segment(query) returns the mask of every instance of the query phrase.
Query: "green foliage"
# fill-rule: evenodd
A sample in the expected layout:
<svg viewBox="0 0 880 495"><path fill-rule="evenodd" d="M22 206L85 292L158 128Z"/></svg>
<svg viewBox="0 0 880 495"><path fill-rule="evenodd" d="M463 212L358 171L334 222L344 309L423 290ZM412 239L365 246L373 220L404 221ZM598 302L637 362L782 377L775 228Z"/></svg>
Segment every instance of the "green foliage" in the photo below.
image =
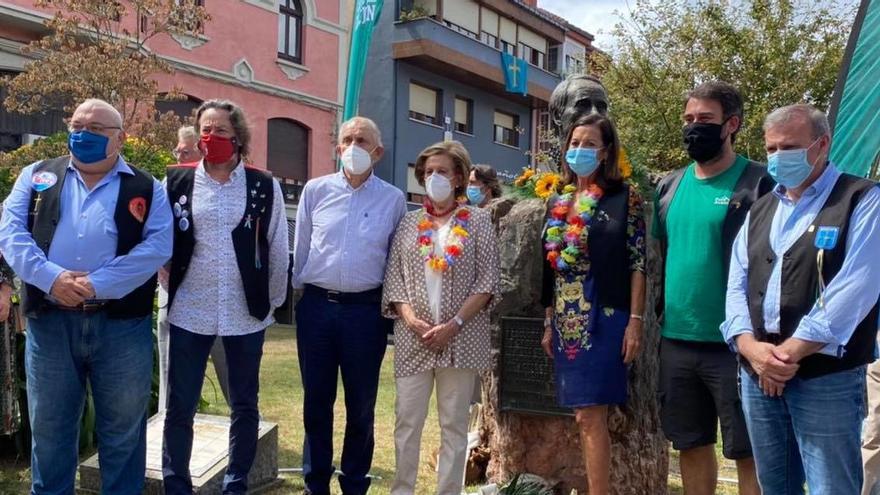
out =
<svg viewBox="0 0 880 495"><path fill-rule="evenodd" d="M762 124L767 113L780 106L802 102L810 103L824 109L829 105L854 13L853 0L678 0L661 1L635 0L629 20L617 24L612 32L618 45L611 59L594 59L609 94L622 142L633 162L654 171L670 170L689 161L680 142L685 93L703 81L724 79L738 87L744 98L745 121L737 139L737 150L754 159L764 159Z"/></svg>
<svg viewBox="0 0 880 495"><path fill-rule="evenodd" d="M548 487L545 481L535 476L529 475L518 474L513 477L511 481L500 489L499 493L502 495L554 495L554 490Z"/></svg>
<svg viewBox="0 0 880 495"><path fill-rule="evenodd" d="M170 151L160 146L137 138L129 137L126 141L123 147L122 153L127 162L141 169L150 173L155 177L160 180L164 178L167 166L177 163Z"/></svg>

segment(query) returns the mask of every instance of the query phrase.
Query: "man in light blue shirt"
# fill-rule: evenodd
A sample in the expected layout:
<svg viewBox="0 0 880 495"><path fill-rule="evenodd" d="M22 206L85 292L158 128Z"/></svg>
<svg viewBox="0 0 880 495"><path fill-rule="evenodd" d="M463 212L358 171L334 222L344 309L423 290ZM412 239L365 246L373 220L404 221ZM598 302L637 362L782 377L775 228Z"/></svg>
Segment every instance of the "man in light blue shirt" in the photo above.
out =
<svg viewBox="0 0 880 495"><path fill-rule="evenodd" d="M297 341L304 393L304 423L306 440L304 450L304 471L307 494L330 495L329 483L335 469L332 465L333 406L336 398L337 376L341 373L345 395L346 425L339 482L344 494L365 495L370 485L368 474L372 460L374 441L373 424L380 369L386 346L388 325L381 316L380 305L387 256L396 227L407 210L402 191L373 175L373 166L381 157L384 151L379 130L370 119L356 117L342 124L337 151L344 168L337 173L311 180L305 186L297 213L294 249L293 288L303 290L303 296L296 305Z"/></svg>
<svg viewBox="0 0 880 495"><path fill-rule="evenodd" d="M103 494L141 493L144 484L146 414L150 395L152 364L152 313L157 269L170 258L172 245L172 215L164 189L152 176L128 165L119 153L126 138L120 113L103 100L85 100L70 119L69 155L41 161L24 168L6 202L0 228L0 253L23 281L24 311L27 316L26 373L32 436L32 493L73 493L77 464L79 422L84 403L86 379L90 384L95 406Z"/></svg>
<svg viewBox="0 0 880 495"><path fill-rule="evenodd" d="M735 242L730 268L725 321L721 327L725 340L740 354L742 401L757 467L759 482L764 493L783 494L802 493L805 481L812 495L859 495L862 483L860 428L864 412L865 366L874 359L880 291L880 264L875 257L880 250L880 191L874 182L841 173L827 161L831 141L826 115L809 105L794 105L776 110L767 117L764 126L769 172L778 183L773 193L756 202Z"/></svg>

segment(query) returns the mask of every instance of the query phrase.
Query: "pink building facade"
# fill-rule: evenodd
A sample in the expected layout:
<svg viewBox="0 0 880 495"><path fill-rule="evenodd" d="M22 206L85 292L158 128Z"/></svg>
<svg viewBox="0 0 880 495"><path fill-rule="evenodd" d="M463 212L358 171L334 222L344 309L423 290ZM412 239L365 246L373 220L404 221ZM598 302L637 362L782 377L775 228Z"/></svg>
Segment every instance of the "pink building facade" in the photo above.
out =
<svg viewBox="0 0 880 495"><path fill-rule="evenodd" d="M174 111L184 117L202 101L214 98L230 99L243 107L253 130L251 161L256 166L270 169L290 187L285 187L289 202L295 202L300 185L310 178L331 173L334 169L335 132L341 116L347 60L349 22L344 0L202 0L210 18L199 37L160 37L150 41L149 47L172 65L175 74L157 76L160 93L176 88L186 95L185 101L158 102L160 109ZM30 0L1 0L0 5L0 71L7 74L22 71L27 60L20 48L47 31L42 23L51 13L35 8ZM24 144L37 135L50 133L51 123L30 121L33 129L21 129L29 124L0 124L0 136L7 149L19 141Z"/></svg>

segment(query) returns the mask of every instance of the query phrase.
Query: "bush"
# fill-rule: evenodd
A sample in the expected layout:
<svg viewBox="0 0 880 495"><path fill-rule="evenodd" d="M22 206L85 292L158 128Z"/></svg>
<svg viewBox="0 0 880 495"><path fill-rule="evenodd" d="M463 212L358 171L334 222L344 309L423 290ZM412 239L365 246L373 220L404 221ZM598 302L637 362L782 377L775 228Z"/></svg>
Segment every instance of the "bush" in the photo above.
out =
<svg viewBox="0 0 880 495"><path fill-rule="evenodd" d="M0 153L0 199L8 196L21 169L37 161L68 154L67 141L68 134L64 131L38 140L32 144L26 145L7 153ZM171 152L158 145L152 144L136 137L129 137L124 144L122 152L123 156L128 163L150 173L160 180L164 177L166 167L176 162Z"/></svg>

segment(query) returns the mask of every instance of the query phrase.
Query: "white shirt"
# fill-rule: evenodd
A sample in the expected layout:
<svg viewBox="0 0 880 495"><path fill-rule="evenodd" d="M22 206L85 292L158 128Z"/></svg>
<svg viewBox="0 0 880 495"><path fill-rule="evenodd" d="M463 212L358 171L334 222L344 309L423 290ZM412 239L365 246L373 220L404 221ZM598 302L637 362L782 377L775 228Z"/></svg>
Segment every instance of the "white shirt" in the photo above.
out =
<svg viewBox="0 0 880 495"><path fill-rule="evenodd" d="M431 268L425 262L425 273L428 304L431 311L434 325L441 324L441 313L443 278L443 272L439 272ZM444 248L453 223L451 219L447 223L437 229L433 241L433 249L434 255L440 257L444 256Z"/></svg>
<svg viewBox="0 0 880 495"><path fill-rule="evenodd" d="M394 233L406 211L406 203L402 191L372 174L367 180L356 189L352 187L344 173L340 172L311 180L305 186L297 212L294 251L293 288L301 289L307 283L329 290L344 292L361 292L377 288L383 283L388 254Z"/></svg>
<svg viewBox="0 0 880 495"><path fill-rule="evenodd" d="M250 316L231 234L241 221L245 211L247 196L245 166L240 162L226 183L221 183L210 177L201 162L195 172L191 212L195 238L193 255L186 273L169 311L168 320L171 324L197 334L227 336L244 335L260 331L274 322L273 311L284 302L286 295L287 274L289 261L288 236L283 194L277 181L273 179L274 194L270 225L268 230L269 252L269 290L271 311L263 321Z"/></svg>

